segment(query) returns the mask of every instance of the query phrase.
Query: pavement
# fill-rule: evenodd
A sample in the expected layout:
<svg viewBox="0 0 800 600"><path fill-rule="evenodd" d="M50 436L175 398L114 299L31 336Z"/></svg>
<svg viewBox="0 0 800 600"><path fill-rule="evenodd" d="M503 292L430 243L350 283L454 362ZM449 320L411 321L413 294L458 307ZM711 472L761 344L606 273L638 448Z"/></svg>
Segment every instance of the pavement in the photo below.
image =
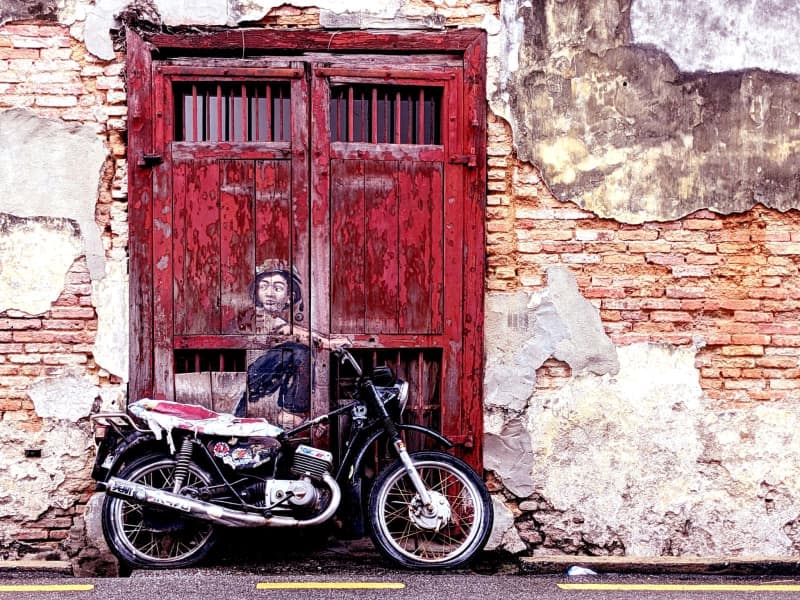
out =
<svg viewBox="0 0 800 600"><path fill-rule="evenodd" d="M564 555L540 556L513 556L487 551L472 563L470 570L482 574L565 575L571 567L580 567L599 574L694 575L739 575L744 576L783 575L800 575L800 558L766 557L673 557L584 556ZM368 539L348 541L329 539L325 541L291 538L293 543L287 543L286 539L251 536L244 538L238 536L222 541L209 562L201 568L211 571L223 571L263 575L271 574L363 571L368 568L373 572L393 568L378 553ZM0 578L44 575L58 577L72 577L72 566L68 561L56 560L0 560ZM159 571L137 573L145 576L149 573L157 575Z"/></svg>

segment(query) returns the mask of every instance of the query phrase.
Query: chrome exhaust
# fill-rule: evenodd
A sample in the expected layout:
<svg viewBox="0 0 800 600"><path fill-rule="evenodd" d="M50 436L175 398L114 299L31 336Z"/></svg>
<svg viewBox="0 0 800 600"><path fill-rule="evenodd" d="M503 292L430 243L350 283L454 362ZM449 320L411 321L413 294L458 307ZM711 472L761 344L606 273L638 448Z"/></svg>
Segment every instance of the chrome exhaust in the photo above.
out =
<svg viewBox="0 0 800 600"><path fill-rule="evenodd" d="M132 482L115 477L110 478L105 486L105 491L108 495L134 503L151 505L174 510L198 519L230 527L307 527L322 524L332 517L338 508L341 500L341 490L333 477L328 473L324 473L321 480L331 491L330 503L322 513L308 520L300 520L290 517L274 516L270 517L226 508L207 502L154 487Z"/></svg>

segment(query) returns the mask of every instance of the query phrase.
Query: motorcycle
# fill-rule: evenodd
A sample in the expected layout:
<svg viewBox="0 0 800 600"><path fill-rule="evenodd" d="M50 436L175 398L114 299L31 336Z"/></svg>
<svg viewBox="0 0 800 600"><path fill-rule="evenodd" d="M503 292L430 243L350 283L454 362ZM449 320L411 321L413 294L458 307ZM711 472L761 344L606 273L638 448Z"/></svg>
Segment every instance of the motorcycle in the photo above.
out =
<svg viewBox="0 0 800 600"><path fill-rule="evenodd" d="M286 431L261 418L240 418L194 405L145 398L129 405L127 412L92 414L97 452L93 475L99 490L106 492L101 515L104 536L114 554L130 568L174 568L192 565L204 558L213 546L220 528L310 528L336 520L347 522L363 518L373 543L383 555L401 567L429 569L453 568L467 564L485 546L492 528L493 514L490 496L482 479L463 461L442 451L408 452L403 434L422 434L447 449L453 446L444 436L423 426L401 422L408 395L408 383L395 379L389 367L376 367L368 377L350 352L344 346L331 352L355 371L352 396L344 405ZM335 464L333 453L307 444L313 427L326 427L340 416L349 416L341 459ZM396 458L390 465L372 464L377 446L389 448ZM377 469L373 477L363 475Z"/></svg>

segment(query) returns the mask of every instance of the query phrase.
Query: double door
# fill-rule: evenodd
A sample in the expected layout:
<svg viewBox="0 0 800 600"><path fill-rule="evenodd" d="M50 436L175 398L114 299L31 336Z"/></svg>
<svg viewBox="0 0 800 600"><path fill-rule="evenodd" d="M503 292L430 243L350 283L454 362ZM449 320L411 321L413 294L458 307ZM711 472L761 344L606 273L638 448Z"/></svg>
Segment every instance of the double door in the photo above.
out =
<svg viewBox="0 0 800 600"><path fill-rule="evenodd" d="M469 459L479 442L480 390L465 396L481 358L466 355L473 349L465 333L465 304L482 302L482 289L467 289L465 268L484 250L473 246L476 210L465 208L476 199L465 190L476 159L466 120L463 58L449 55L419 56L397 63L380 56L337 57L321 54L292 59L205 60L177 59L152 64L153 130L152 220L153 348L152 395L204 404L218 411L266 417L286 427L331 409L346 393L349 375L330 362L329 346L347 339L367 368L386 363L412 384L408 420L437 427L461 445L461 454Z"/></svg>

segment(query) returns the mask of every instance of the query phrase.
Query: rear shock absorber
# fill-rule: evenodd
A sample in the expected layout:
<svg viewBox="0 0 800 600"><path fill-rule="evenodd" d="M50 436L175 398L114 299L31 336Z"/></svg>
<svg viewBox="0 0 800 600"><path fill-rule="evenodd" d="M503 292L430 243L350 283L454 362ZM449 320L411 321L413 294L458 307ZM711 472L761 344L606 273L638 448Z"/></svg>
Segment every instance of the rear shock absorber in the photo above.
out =
<svg viewBox="0 0 800 600"><path fill-rule="evenodd" d="M189 469L193 445L191 438L185 437L182 442L181 446L176 455L176 464L174 474L173 488L172 493L179 494L184 485Z"/></svg>

